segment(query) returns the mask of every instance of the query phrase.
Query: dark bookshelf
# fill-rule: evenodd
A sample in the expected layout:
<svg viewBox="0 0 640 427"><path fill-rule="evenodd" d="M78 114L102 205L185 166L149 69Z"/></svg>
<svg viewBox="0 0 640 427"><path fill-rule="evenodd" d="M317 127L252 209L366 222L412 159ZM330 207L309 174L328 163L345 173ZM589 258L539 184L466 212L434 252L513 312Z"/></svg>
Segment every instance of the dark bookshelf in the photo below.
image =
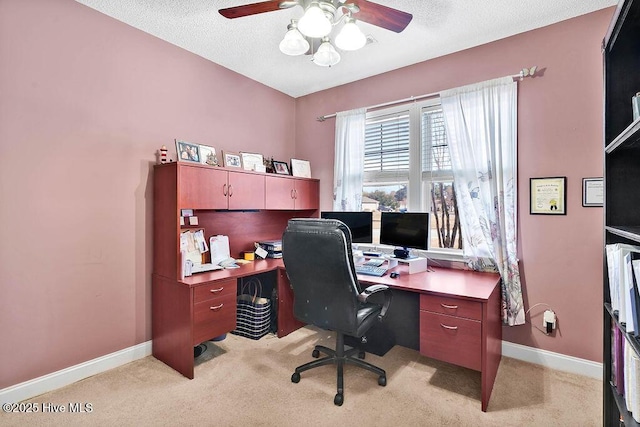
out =
<svg viewBox="0 0 640 427"><path fill-rule="evenodd" d="M640 0L620 0L603 41L604 93L604 186L605 190L604 209L604 244L622 243L640 245L640 167L640 119L634 120L631 99L640 89ZM611 310L608 272L605 255L603 290L604 307L603 312L603 426L640 426L627 409L624 395L618 393L612 379L613 360L612 341L612 328L619 329L633 351L640 354L640 342L637 337L626 332L625 325L620 323L616 314Z"/></svg>

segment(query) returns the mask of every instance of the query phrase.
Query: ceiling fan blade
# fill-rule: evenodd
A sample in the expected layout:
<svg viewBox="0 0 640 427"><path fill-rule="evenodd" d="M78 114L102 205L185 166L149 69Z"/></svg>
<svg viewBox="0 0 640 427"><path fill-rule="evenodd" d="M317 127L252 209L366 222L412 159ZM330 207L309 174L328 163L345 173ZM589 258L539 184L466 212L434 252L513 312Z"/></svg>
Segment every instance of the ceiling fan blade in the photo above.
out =
<svg viewBox="0 0 640 427"><path fill-rule="evenodd" d="M360 11L352 16L361 21L371 24L399 33L403 31L411 21L413 16L408 13L382 5L365 0L355 0L352 2L359 7Z"/></svg>
<svg viewBox="0 0 640 427"><path fill-rule="evenodd" d="M270 0L272 1L267 1L243 5L241 6L227 8L219 10L219 13L223 16L230 19L242 17L257 14L279 10L281 9L282 0Z"/></svg>

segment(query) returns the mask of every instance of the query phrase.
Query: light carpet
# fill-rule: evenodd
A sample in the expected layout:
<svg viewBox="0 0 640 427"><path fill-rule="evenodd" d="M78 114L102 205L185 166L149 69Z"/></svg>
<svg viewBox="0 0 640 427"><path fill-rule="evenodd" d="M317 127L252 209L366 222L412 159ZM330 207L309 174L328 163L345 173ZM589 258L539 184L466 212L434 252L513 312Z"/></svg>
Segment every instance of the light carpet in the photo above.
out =
<svg viewBox="0 0 640 427"><path fill-rule="evenodd" d="M281 339L268 335L256 341L229 334L224 341L206 343L208 350L196 359L195 379L189 380L151 356L31 399L42 409L44 403L67 406L71 403L90 403L93 411L81 413L52 413L0 414L0 426L115 426L334 426L338 425L367 426L602 426L602 384L599 380L553 370L506 357L502 358L487 413L481 412L480 393L480 373L426 358L414 350L396 346L383 357L367 354L365 359L387 370L387 387L378 386L376 374L351 366L345 368L343 407L334 406L333 401L336 390L336 372L333 366L320 367L303 373L300 383L294 384L290 379L295 367L311 360L311 352L315 343L334 347L334 335L312 327L305 327Z"/></svg>

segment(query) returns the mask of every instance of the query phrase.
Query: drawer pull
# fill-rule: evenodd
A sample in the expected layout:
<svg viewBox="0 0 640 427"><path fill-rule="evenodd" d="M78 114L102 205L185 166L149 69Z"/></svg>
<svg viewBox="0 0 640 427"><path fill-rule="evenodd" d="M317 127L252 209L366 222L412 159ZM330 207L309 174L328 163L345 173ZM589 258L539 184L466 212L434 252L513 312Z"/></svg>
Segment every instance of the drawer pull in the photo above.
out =
<svg viewBox="0 0 640 427"><path fill-rule="evenodd" d="M210 292L213 293L218 293L224 290L224 287L222 287L218 289L210 289Z"/></svg>
<svg viewBox="0 0 640 427"><path fill-rule="evenodd" d="M441 323L440 322L440 326L446 329L452 330L456 330L459 328L456 326L451 326L445 325Z"/></svg>
<svg viewBox="0 0 640 427"><path fill-rule="evenodd" d="M211 305L210 310L215 311L219 310L223 307L224 303L221 304L217 306L212 306Z"/></svg>
<svg viewBox="0 0 640 427"><path fill-rule="evenodd" d="M459 307L456 305L447 305L443 303L441 303L441 305L443 308L450 309L456 309Z"/></svg>

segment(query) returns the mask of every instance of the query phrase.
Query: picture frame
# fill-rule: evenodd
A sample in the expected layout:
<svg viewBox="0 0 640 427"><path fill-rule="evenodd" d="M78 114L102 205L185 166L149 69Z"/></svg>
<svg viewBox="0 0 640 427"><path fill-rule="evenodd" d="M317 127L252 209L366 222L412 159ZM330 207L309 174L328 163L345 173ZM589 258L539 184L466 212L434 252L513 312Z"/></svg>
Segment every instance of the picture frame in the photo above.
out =
<svg viewBox="0 0 640 427"><path fill-rule="evenodd" d="M273 162L274 173L284 175L290 175L289 167L287 163L279 161L273 160L272 164Z"/></svg>
<svg viewBox="0 0 640 427"><path fill-rule="evenodd" d="M306 160L295 159L291 158L291 175L298 177L311 178L310 162Z"/></svg>
<svg viewBox="0 0 640 427"><path fill-rule="evenodd" d="M216 151L214 147L203 145L199 145L200 153L200 163L212 166L218 166L219 163Z"/></svg>
<svg viewBox="0 0 640 427"><path fill-rule="evenodd" d="M223 151L223 159L224 167L235 168L242 168L242 158L239 153L235 152Z"/></svg>
<svg viewBox="0 0 640 427"><path fill-rule="evenodd" d="M530 214L553 215L566 215L566 177L545 177L541 178L530 178Z"/></svg>
<svg viewBox="0 0 640 427"><path fill-rule="evenodd" d="M582 178L582 207L602 207L604 203L604 183L602 177L595 177L591 178Z"/></svg>
<svg viewBox="0 0 640 427"><path fill-rule="evenodd" d="M176 144L177 160L180 162L185 162L200 163L200 150L199 145L176 139Z"/></svg>
<svg viewBox="0 0 640 427"><path fill-rule="evenodd" d="M264 172L266 168L264 165L264 158L262 154L244 152L240 152L240 156L242 157L242 161L243 169L248 170L255 171Z"/></svg>

